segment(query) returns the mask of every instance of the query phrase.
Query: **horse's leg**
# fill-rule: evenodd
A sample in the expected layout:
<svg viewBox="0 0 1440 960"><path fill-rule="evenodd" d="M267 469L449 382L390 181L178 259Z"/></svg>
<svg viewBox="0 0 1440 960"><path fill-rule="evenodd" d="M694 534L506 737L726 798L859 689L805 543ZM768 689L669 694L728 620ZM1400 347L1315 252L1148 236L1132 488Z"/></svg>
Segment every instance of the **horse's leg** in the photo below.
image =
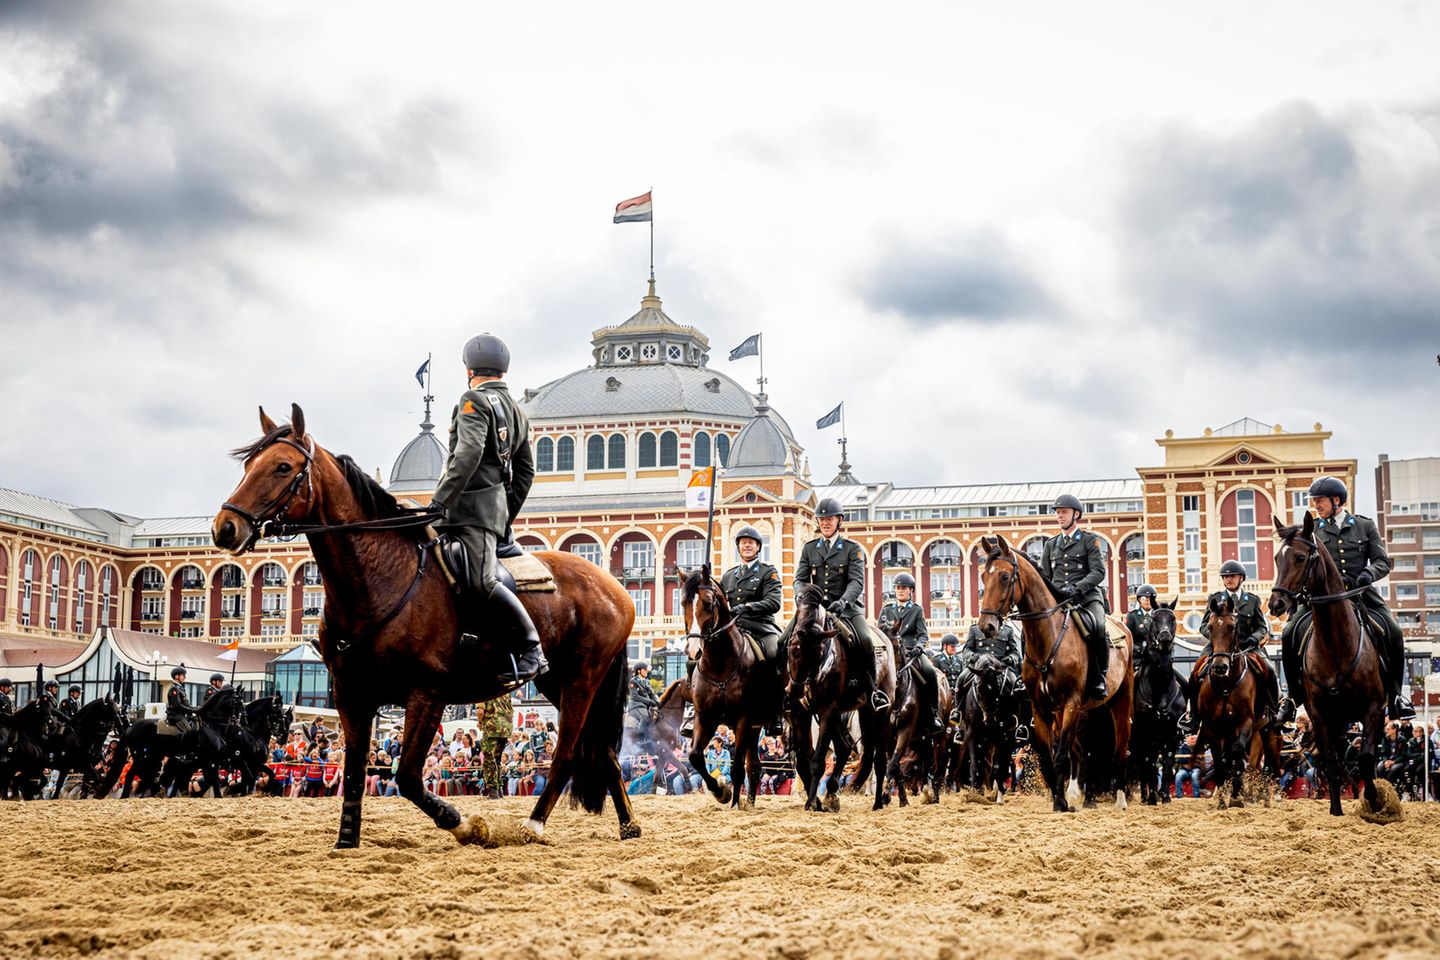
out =
<svg viewBox="0 0 1440 960"><path fill-rule="evenodd" d="M826 795L823 807L832 813L839 810L839 793L842 775L852 752L848 738L840 731L844 720L843 712L831 705L827 710L821 729L820 745L811 764L817 768L817 781L824 776L824 761L827 750L833 752L833 764L831 773L826 782Z"/></svg>
<svg viewBox="0 0 1440 960"><path fill-rule="evenodd" d="M462 826L462 818L456 808L432 794L425 786L421 775L424 762L444 709L444 704L418 692L412 695L406 707L406 736L403 743L395 780L401 795L412 802L439 827L454 832ZM462 842L470 842L470 837L456 833L457 839ZM363 788L363 776L360 781Z"/></svg>
<svg viewBox="0 0 1440 960"><path fill-rule="evenodd" d="M1373 812L1380 806L1375 785L1376 758L1384 724L1383 716L1379 704L1385 699L1383 692L1379 701L1373 699L1363 721L1363 732L1364 736L1360 758L1360 777L1366 803ZM1400 784L1391 784L1398 789Z"/></svg>
<svg viewBox="0 0 1440 960"><path fill-rule="evenodd" d="M913 723L905 723L897 736L893 751L889 761L887 772L889 779L895 783L900 807L908 806L908 802L904 779L900 771L900 759L909 748L913 735Z"/></svg>
<svg viewBox="0 0 1440 960"><path fill-rule="evenodd" d="M888 786L886 780L887 753L890 749L893 732L889 720L889 709L884 710L869 710L868 732L863 718L867 715L862 712L862 739L868 741L873 740L875 746L872 761L873 773L876 779L875 792L875 799L872 809L879 810L889 802ZM897 777L897 786L902 778ZM903 755L897 754L897 760Z"/></svg>
<svg viewBox="0 0 1440 960"><path fill-rule="evenodd" d="M1055 783L1052 800L1052 812L1071 812L1067 796L1072 770L1072 759L1071 754L1078 711L1068 704L1061 707L1052 745L1052 766Z"/></svg>
<svg viewBox="0 0 1440 960"><path fill-rule="evenodd" d="M558 699L560 706L555 751L550 764L550 774L524 826L537 838L543 835L545 825L572 774L575 753L593 696L586 700L584 687L578 685L565 688Z"/></svg>
<svg viewBox="0 0 1440 960"><path fill-rule="evenodd" d="M697 704L692 737L692 746L689 758L692 767L698 772L711 795L721 804L729 804L732 795L726 793L727 784L723 786L709 771L705 762L705 748L710 742L718 725L712 716L703 715Z"/></svg>
<svg viewBox="0 0 1440 960"><path fill-rule="evenodd" d="M366 764L364 750L348 748L345 752L342 791L343 800L336 848L356 848L360 842ZM346 745L368 743L374 715L373 709L341 703L339 707L339 718Z"/></svg>

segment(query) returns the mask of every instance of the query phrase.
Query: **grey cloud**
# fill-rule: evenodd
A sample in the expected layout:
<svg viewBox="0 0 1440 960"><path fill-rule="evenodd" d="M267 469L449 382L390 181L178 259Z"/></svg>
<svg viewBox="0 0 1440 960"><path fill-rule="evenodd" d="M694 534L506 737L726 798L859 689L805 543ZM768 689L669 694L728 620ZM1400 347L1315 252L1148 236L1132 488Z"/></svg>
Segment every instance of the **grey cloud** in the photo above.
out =
<svg viewBox="0 0 1440 960"><path fill-rule="evenodd" d="M861 281L857 291L867 306L877 311L894 311L923 327L956 320L995 325L1012 319L1028 319L1051 312L1054 308L1051 297L1004 238L992 232L978 232L924 244L909 240L890 242L873 267Z"/></svg>
<svg viewBox="0 0 1440 960"><path fill-rule="evenodd" d="M1282 357L1328 362L1356 352L1393 361L1433 348L1440 318L1440 172L1432 159L1440 149L1440 129L1426 110L1356 111L1330 116L1303 102L1282 105L1260 117L1247 129L1228 135L1207 134L1174 124L1130 145L1127 185L1120 206L1122 248L1118 260L1145 313L1156 323L1195 334L1198 344L1224 345L1260 332Z"/></svg>

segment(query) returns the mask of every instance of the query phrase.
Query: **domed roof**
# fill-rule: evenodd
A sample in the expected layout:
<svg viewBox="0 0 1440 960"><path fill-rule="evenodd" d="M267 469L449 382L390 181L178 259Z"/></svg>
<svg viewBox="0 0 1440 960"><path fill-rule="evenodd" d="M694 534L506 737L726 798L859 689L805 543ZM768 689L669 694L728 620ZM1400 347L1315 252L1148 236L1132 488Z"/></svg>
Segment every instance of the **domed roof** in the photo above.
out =
<svg viewBox="0 0 1440 960"><path fill-rule="evenodd" d="M394 463L387 489L393 493L418 492L433 492L438 484L447 461L447 451L433 432L433 426L428 415L421 425L421 432L404 447Z"/></svg>
<svg viewBox="0 0 1440 960"><path fill-rule="evenodd" d="M750 393L729 377L707 368L662 363L627 367L587 368L562 377L534 391L526 391L519 405L531 420L617 415L687 412L726 417L745 418L754 414L754 401Z"/></svg>
<svg viewBox="0 0 1440 960"><path fill-rule="evenodd" d="M725 472L726 477L752 475L771 475L795 470L801 451L785 421L762 400L755 410L755 415L736 437L731 446Z"/></svg>

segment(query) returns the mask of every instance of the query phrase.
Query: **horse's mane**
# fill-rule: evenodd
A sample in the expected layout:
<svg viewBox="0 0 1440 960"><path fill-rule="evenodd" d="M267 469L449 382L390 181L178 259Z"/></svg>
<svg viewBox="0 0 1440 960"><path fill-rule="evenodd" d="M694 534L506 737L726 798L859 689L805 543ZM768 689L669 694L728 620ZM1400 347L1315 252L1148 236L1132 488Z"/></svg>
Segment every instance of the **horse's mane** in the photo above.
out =
<svg viewBox="0 0 1440 960"><path fill-rule="evenodd" d="M1041 582L1053 596L1059 595L1055 585L1050 579L1045 577L1038 566L1024 550L1011 547L1010 554L1011 558L1015 558L1017 569L1023 566L1029 569ZM993 549L987 549L985 555L987 561L1001 557L998 536Z"/></svg>
<svg viewBox="0 0 1440 960"><path fill-rule="evenodd" d="M796 604L799 605L803 602L811 604L818 604L823 595L821 589L816 585L812 583L804 583L800 584L796 584L794 588Z"/></svg>
<svg viewBox="0 0 1440 960"><path fill-rule="evenodd" d="M223 687L207 700L201 703L198 710L201 714L208 717L223 709L227 709L229 705L237 699L237 691L229 685Z"/></svg>
<svg viewBox="0 0 1440 960"><path fill-rule="evenodd" d="M669 706L672 700L678 698L683 698L682 688L685 682L682 678L673 681L665 688L660 697L658 704L658 709L663 710Z"/></svg>
<svg viewBox="0 0 1440 960"><path fill-rule="evenodd" d="M687 607L693 602L701 587L706 579L704 570L697 570L689 574L682 587L682 605Z"/></svg>
<svg viewBox="0 0 1440 960"><path fill-rule="evenodd" d="M381 519L408 516L406 509L381 484L368 474L347 454L334 455L337 464L361 511L367 519ZM278 440L292 434L291 424L284 424L276 427L249 444L230 451L232 458L243 463ZM406 528L395 531L410 536L418 541L426 536L426 529L422 524L413 528Z"/></svg>

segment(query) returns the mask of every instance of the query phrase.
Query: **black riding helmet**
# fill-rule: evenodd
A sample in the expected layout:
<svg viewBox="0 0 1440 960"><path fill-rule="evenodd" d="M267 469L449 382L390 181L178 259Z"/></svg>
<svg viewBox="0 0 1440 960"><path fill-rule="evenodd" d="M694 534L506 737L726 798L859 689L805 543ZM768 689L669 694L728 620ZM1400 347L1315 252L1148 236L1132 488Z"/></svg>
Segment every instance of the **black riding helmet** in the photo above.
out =
<svg viewBox="0 0 1440 960"><path fill-rule="evenodd" d="M51 679L45 682L43 689L47 691L53 689L58 691L59 685L56 680Z"/></svg>
<svg viewBox="0 0 1440 960"><path fill-rule="evenodd" d="M751 525L746 524L740 527L735 533L733 538L738 547L739 540L746 538L754 540L756 543L763 546L763 538L757 529Z"/></svg>
<svg viewBox="0 0 1440 960"><path fill-rule="evenodd" d="M837 499L831 498L824 498L818 504L816 510L816 515L817 519L827 517L843 517L843 510Z"/></svg>
<svg viewBox="0 0 1440 960"><path fill-rule="evenodd" d="M1157 593L1153 586L1148 584L1144 584L1137 588L1135 595L1137 600L1143 597L1149 597L1154 605L1157 598Z"/></svg>
<svg viewBox="0 0 1440 960"><path fill-rule="evenodd" d="M901 573L894 578L893 587L906 587L914 591L916 584L914 577L907 573Z"/></svg>
<svg viewBox="0 0 1440 960"><path fill-rule="evenodd" d="M959 646L959 640L958 636L952 633L943 634L941 641L942 647L947 646Z"/></svg>
<svg viewBox="0 0 1440 960"><path fill-rule="evenodd" d="M78 684L71 684L68 689L67 693L79 693L83 692L82 687Z"/></svg>
<svg viewBox="0 0 1440 960"><path fill-rule="evenodd" d="M470 339L465 346L463 352L463 361L466 368L478 375L501 376L508 372L511 358L510 351L504 340L490 333L484 333Z"/></svg>
<svg viewBox="0 0 1440 960"><path fill-rule="evenodd" d="M1346 504L1348 497L1348 490L1344 482L1334 477L1325 476L1317 479L1310 485L1308 493L1310 498L1325 497L1332 497L1338 499L1341 505Z"/></svg>
<svg viewBox="0 0 1440 960"><path fill-rule="evenodd" d="M1243 578L1248 574L1245 568L1238 560L1227 560L1221 566L1219 572L1220 576L1239 575Z"/></svg>
<svg viewBox="0 0 1440 960"><path fill-rule="evenodd" d="M171 680L177 680L182 676L186 675L188 670L183 666L175 666L170 672Z"/></svg>
<svg viewBox="0 0 1440 960"><path fill-rule="evenodd" d="M1083 518L1084 512L1082 503L1074 496L1067 493L1058 496L1052 505L1052 513L1061 508L1069 508L1076 511L1076 520Z"/></svg>
<svg viewBox="0 0 1440 960"><path fill-rule="evenodd" d="M210 682L219 681L224 682L225 678L224 674L217 672L212 674L209 678Z"/></svg>
<svg viewBox="0 0 1440 960"><path fill-rule="evenodd" d="M0 688L10 687L14 686L13 682L9 677L0 678Z"/></svg>

